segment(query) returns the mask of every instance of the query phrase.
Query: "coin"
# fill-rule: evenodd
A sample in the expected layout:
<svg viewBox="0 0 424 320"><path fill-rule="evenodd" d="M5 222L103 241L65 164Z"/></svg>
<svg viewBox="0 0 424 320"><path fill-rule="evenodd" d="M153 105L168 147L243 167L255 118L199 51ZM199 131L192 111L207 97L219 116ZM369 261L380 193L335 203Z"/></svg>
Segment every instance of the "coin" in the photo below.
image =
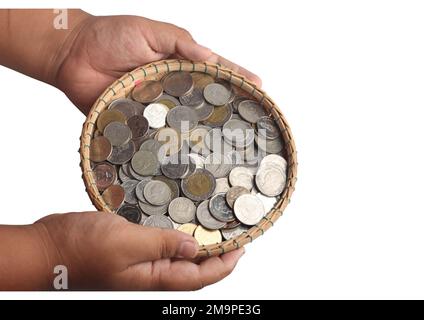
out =
<svg viewBox="0 0 424 320"><path fill-rule="evenodd" d="M219 230L210 230L206 229L201 226L198 226L195 231L194 233L194 237L197 241L199 245L208 245L217 244L222 242L222 238L221 234Z"/></svg>
<svg viewBox="0 0 424 320"><path fill-rule="evenodd" d="M111 102L108 108L112 110L117 110L121 112L125 115L127 119L137 114L137 110L134 105L132 100L124 98L120 98Z"/></svg>
<svg viewBox="0 0 424 320"><path fill-rule="evenodd" d="M196 207L192 201L184 197L179 197L172 200L169 205L168 210L171 219L178 223L187 223L193 220L195 216L196 211Z"/></svg>
<svg viewBox="0 0 424 320"><path fill-rule="evenodd" d="M251 190L253 186L253 183L254 177L250 170L248 168L244 167L236 167L231 170L231 171L229 175L229 181L232 186L241 186L249 190Z"/></svg>
<svg viewBox="0 0 424 320"><path fill-rule="evenodd" d="M131 176L130 178L129 176L125 174L123 167L121 166L118 171L118 176L121 182L125 182L126 181L131 180Z"/></svg>
<svg viewBox="0 0 424 320"><path fill-rule="evenodd" d="M265 212L264 207L262 203L256 196L249 194L244 194L237 198L234 204L234 212L237 218L241 222L246 225L255 225L265 216Z"/></svg>
<svg viewBox="0 0 424 320"><path fill-rule="evenodd" d="M145 176L141 175L134 171L134 170L131 165L131 163L128 167L129 176L136 180L140 181L144 179L146 179L147 176Z"/></svg>
<svg viewBox="0 0 424 320"><path fill-rule="evenodd" d="M255 101L251 100L244 100L239 103L238 107L238 111L241 117L245 120L251 123L255 123L259 120L258 119L264 116L266 116L266 112L265 111L261 105Z"/></svg>
<svg viewBox="0 0 424 320"><path fill-rule="evenodd" d="M203 89L209 84L214 83L214 78L208 74L207 73L199 72L192 72L191 75L194 83L194 87L197 88Z"/></svg>
<svg viewBox="0 0 424 320"><path fill-rule="evenodd" d="M214 107L212 114L206 119L204 120L204 124L208 125L212 127L217 127L221 126L227 122L231 117L232 113L231 108L227 103L227 105L219 106Z"/></svg>
<svg viewBox="0 0 424 320"><path fill-rule="evenodd" d="M182 163L175 157L169 157L161 166L162 173L169 178L174 179L178 179L183 177L187 172L189 168L188 165L187 161L186 163Z"/></svg>
<svg viewBox="0 0 424 320"><path fill-rule="evenodd" d="M258 132L259 135L266 139L270 139L272 140L278 138L280 135L279 129L274 120L273 120L269 117L265 116L259 118L256 123L257 128Z"/></svg>
<svg viewBox="0 0 424 320"><path fill-rule="evenodd" d="M284 173L286 170L287 166L287 162L282 156L274 154L269 154L262 159L260 164L263 166L269 163L274 163L276 167L277 166L283 169Z"/></svg>
<svg viewBox="0 0 424 320"><path fill-rule="evenodd" d="M203 93L206 100L208 102L213 105L218 106L222 106L226 104L230 101L231 95L231 91L228 90L224 85L216 83L212 83L207 85L204 89Z"/></svg>
<svg viewBox="0 0 424 320"><path fill-rule="evenodd" d="M199 88L194 88L194 89L185 95L179 97L179 101L180 101L182 105L190 107L200 107L205 101L203 94L203 90Z"/></svg>
<svg viewBox="0 0 424 320"><path fill-rule="evenodd" d="M214 106L206 102L204 102L204 103L197 107L193 108L194 113L195 113L198 120L201 121L208 119L212 114L214 111Z"/></svg>
<svg viewBox="0 0 424 320"><path fill-rule="evenodd" d="M198 126L190 132L189 139L189 145L191 149L192 152L197 153L204 155L205 155L209 154L209 150L206 145L205 140L205 138L211 128L212 127L204 126Z"/></svg>
<svg viewBox="0 0 424 320"><path fill-rule="evenodd" d="M205 200L199 204L196 211L196 215L197 219L203 227L214 230L222 228L226 225L226 222L223 222L216 219L211 215L209 208L209 200Z"/></svg>
<svg viewBox="0 0 424 320"><path fill-rule="evenodd" d="M190 159L195 163L196 166L196 169L204 169L204 167L206 159L202 156L196 153L191 153L187 155L191 158Z"/></svg>
<svg viewBox="0 0 424 320"><path fill-rule="evenodd" d="M230 188L230 186L228 182L228 178L226 177L224 178L222 178L216 179L216 187L214 191L213 195L215 195L219 193L223 193L227 192Z"/></svg>
<svg viewBox="0 0 424 320"><path fill-rule="evenodd" d="M236 219L235 218L233 211L228 205L226 201L225 194L226 193L220 193L215 195L210 199L209 204L209 209L213 217L221 221L226 222L230 222Z"/></svg>
<svg viewBox="0 0 424 320"><path fill-rule="evenodd" d="M140 209L146 214L150 216L153 215L163 215L167 212L168 206L168 204L163 205L159 206L155 206L148 203L139 201L138 206L139 204Z"/></svg>
<svg viewBox="0 0 424 320"><path fill-rule="evenodd" d="M158 81L151 80L147 80L142 82L136 86L134 88L132 92L132 98L137 101L143 103L149 103L155 100L161 96L163 91L162 84Z"/></svg>
<svg viewBox="0 0 424 320"><path fill-rule="evenodd" d="M160 128L165 126L166 122L166 117L169 110L165 105L158 103L150 103L145 109L143 114L146 119L147 119L150 127L153 128Z"/></svg>
<svg viewBox="0 0 424 320"><path fill-rule="evenodd" d="M157 176L153 177L153 180L156 180L161 181L167 184L171 191L171 200L175 199L175 198L179 197L180 193L179 187L177 182L174 180L162 175Z"/></svg>
<svg viewBox="0 0 424 320"><path fill-rule="evenodd" d="M241 102L245 100L249 100L248 98L241 96L239 96L235 98L231 104L233 111L234 112L238 112L238 106L240 103Z"/></svg>
<svg viewBox="0 0 424 320"><path fill-rule="evenodd" d="M209 131L205 137L205 144L211 152L212 151L218 153L225 154L231 151L232 149L232 145L227 142L223 139L222 130L219 128L214 128Z"/></svg>
<svg viewBox="0 0 424 320"><path fill-rule="evenodd" d="M148 121L144 116L140 115L134 115L128 119L127 124L130 129L132 134L132 138L138 138L144 136L147 132L149 125Z"/></svg>
<svg viewBox="0 0 424 320"><path fill-rule="evenodd" d="M152 152L148 151L140 150L142 151L137 151L133 156L131 160L131 165L135 172L141 175L145 176L154 175L157 170L159 166L159 163L157 158Z"/></svg>
<svg viewBox="0 0 424 320"><path fill-rule="evenodd" d="M237 148L244 147L251 145L254 141L255 134L253 129L250 124L244 121L235 119L231 119L223 125L222 133L225 140Z"/></svg>
<svg viewBox="0 0 424 320"><path fill-rule="evenodd" d="M125 192L125 196L124 201L130 204L137 204L138 200L136 196L135 190L137 185L140 182L137 180L127 180L121 184Z"/></svg>
<svg viewBox="0 0 424 320"><path fill-rule="evenodd" d="M207 156L205 162L205 169L212 173L215 178L221 178L227 176L230 171L232 168L232 160L229 156L214 152Z"/></svg>
<svg viewBox="0 0 424 320"><path fill-rule="evenodd" d="M190 73L183 71L175 71L177 72L172 72L165 76L162 81L165 92L173 96L180 97L185 95L189 93L193 88L193 80Z"/></svg>
<svg viewBox="0 0 424 320"><path fill-rule="evenodd" d="M130 222L136 223L140 223L142 216L141 210L137 207L138 206L124 204L124 205L119 208L117 212L117 214L123 217L129 221Z"/></svg>
<svg viewBox="0 0 424 320"><path fill-rule="evenodd" d="M96 184L96 185L99 191L103 191L104 190L110 186L115 182L117 176L116 169L111 165L106 163L103 163L96 165L93 170L94 180L95 178Z"/></svg>
<svg viewBox="0 0 424 320"><path fill-rule="evenodd" d="M132 156L133 156L135 151L135 147L134 142L130 140L128 143L121 146L114 146L112 147L112 151L110 155L107 160L112 163L114 164L121 165L131 160Z"/></svg>
<svg viewBox="0 0 424 320"><path fill-rule="evenodd" d="M105 127L103 134L110 142L112 146L120 146L125 144L128 143L131 137L131 131L129 127L125 124L118 122L115 121L110 123Z"/></svg>
<svg viewBox="0 0 424 320"><path fill-rule="evenodd" d="M155 139L146 139L141 145L139 149L139 151L147 151L151 152L156 156L160 163L161 162L162 162L165 157L166 151L162 146L163 146L161 142Z"/></svg>
<svg viewBox="0 0 424 320"><path fill-rule="evenodd" d="M167 184L161 181L157 181L153 180L148 182L145 186L143 191L144 197L150 204L160 206L160 205L164 205L170 202L171 198L171 191Z"/></svg>
<svg viewBox="0 0 424 320"><path fill-rule="evenodd" d="M258 148L265 152L270 153L276 154L281 152L283 148L283 143L280 137L272 140L262 138L261 136L255 136L255 139L257 143Z"/></svg>
<svg viewBox="0 0 424 320"><path fill-rule="evenodd" d="M109 141L108 139L103 136L99 136L91 140L90 147L90 160L96 162L101 162L106 160L110 155L112 151L112 146Z"/></svg>
<svg viewBox="0 0 424 320"><path fill-rule="evenodd" d="M243 225L241 225L234 228L228 229L222 229L221 232L224 239L227 240L233 239L239 236L248 231L248 227Z"/></svg>
<svg viewBox="0 0 424 320"><path fill-rule="evenodd" d="M260 192L270 197L280 195L284 189L286 182L286 176L285 172L281 168L271 165L267 165L265 166L260 166L256 175L255 178L256 185Z"/></svg>
<svg viewBox="0 0 424 320"><path fill-rule="evenodd" d="M209 198L213 193L215 189L216 185L215 179L213 175L208 171L204 169L197 169L194 173L189 176L181 181L181 187L183 192L186 196L194 201L201 201Z"/></svg>
<svg viewBox="0 0 424 320"><path fill-rule="evenodd" d="M192 109L186 106L177 106L169 111L167 115L166 120L169 126L180 132L188 132L192 130L197 126L198 122L196 115Z"/></svg>
<svg viewBox="0 0 424 320"><path fill-rule="evenodd" d="M266 212L267 212L271 211L274 207L274 206L277 201L277 197L270 197L266 196L261 193L257 193L256 195L262 203Z"/></svg>
<svg viewBox="0 0 424 320"><path fill-rule="evenodd" d="M147 201L144 197L144 188L148 182L149 182L153 179L149 177L146 177L146 178L138 182L138 183L135 189L135 193L138 200L143 202L146 203L147 203Z"/></svg>
<svg viewBox="0 0 424 320"><path fill-rule="evenodd" d="M226 194L226 200L229 207L233 208L234 203L237 198L243 194L249 194L250 192L249 190L241 186L234 186L230 188Z"/></svg>
<svg viewBox="0 0 424 320"><path fill-rule="evenodd" d="M143 225L147 227L161 228L166 229L173 229L173 225L171 220L168 218L164 216L160 215L153 215L149 217L144 221Z"/></svg>
<svg viewBox="0 0 424 320"><path fill-rule="evenodd" d="M120 207L124 200L125 194L125 192L123 188L119 185L110 185L102 194L103 199L107 205L108 206L113 210L115 210Z"/></svg>
<svg viewBox="0 0 424 320"><path fill-rule="evenodd" d="M154 102L163 104L165 105L170 109L174 108L176 106L181 105L179 100L176 98L170 95L166 94L163 94Z"/></svg>
<svg viewBox="0 0 424 320"><path fill-rule="evenodd" d="M197 227L197 225L193 223L185 223L178 227L177 230L185 233L191 236L193 236L194 232Z"/></svg>
<svg viewBox="0 0 424 320"><path fill-rule="evenodd" d="M126 121L126 116L121 112L117 110L106 110L100 113L96 123L98 130L102 133L105 128L109 123L117 121L118 122L125 123Z"/></svg>
<svg viewBox="0 0 424 320"><path fill-rule="evenodd" d="M235 220L231 222L227 222L225 226L224 225L223 229L229 229L234 228L242 224L241 223L241 222L237 220Z"/></svg>

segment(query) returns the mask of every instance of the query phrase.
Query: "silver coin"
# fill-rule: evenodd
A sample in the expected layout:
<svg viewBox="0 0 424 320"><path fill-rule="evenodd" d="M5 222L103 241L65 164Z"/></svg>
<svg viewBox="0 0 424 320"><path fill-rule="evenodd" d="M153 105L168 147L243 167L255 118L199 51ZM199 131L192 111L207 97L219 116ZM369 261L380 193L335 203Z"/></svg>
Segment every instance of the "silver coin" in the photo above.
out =
<svg viewBox="0 0 424 320"><path fill-rule="evenodd" d="M167 177L173 179L178 179L184 177L184 175L188 172L189 168L188 160L186 163L183 163L175 157L169 157L161 166L162 173Z"/></svg>
<svg viewBox="0 0 424 320"><path fill-rule="evenodd" d="M236 167L232 169L229 175L229 181L232 186L240 186L250 190L252 189L253 185L254 176L248 168L239 166L241 167Z"/></svg>
<svg viewBox="0 0 424 320"><path fill-rule="evenodd" d="M143 116L148 120L150 128L156 128L154 129L160 128L165 126L166 122L166 117L169 110L167 106L163 104L159 103L150 103L145 109L143 113Z"/></svg>
<svg viewBox="0 0 424 320"><path fill-rule="evenodd" d="M249 145L253 144L255 135L254 130L250 124L244 121L235 119L231 119L225 123L222 130L222 133L225 140L237 148L245 147Z"/></svg>
<svg viewBox="0 0 424 320"><path fill-rule="evenodd" d="M259 118L256 123L257 129L259 135L266 139L270 139L272 140L278 138L280 135L280 131L278 126L272 118L265 116Z"/></svg>
<svg viewBox="0 0 424 320"><path fill-rule="evenodd" d="M213 194L211 195L215 195L219 193L226 193L230 188L229 182L227 177L223 178L216 179L216 186Z"/></svg>
<svg viewBox="0 0 424 320"><path fill-rule="evenodd" d="M190 159L195 163L197 169L202 169L204 168L206 159L203 156L196 153L191 153L187 155L191 158Z"/></svg>
<svg viewBox="0 0 424 320"><path fill-rule="evenodd" d="M179 197L172 200L169 205L168 210L170 216L172 220L178 223L184 224L190 222L194 219L196 211L196 207L192 201L187 198L183 197Z"/></svg>
<svg viewBox="0 0 424 320"><path fill-rule="evenodd" d="M234 215L233 211L228 205L226 201L225 193L219 193L212 197L209 201L209 209L213 217L221 221L225 222L229 222L234 221L236 217Z"/></svg>
<svg viewBox="0 0 424 320"><path fill-rule="evenodd" d="M167 184L171 191L171 200L175 199L175 198L179 197L180 193L180 189L178 183L174 180L162 175L157 176L153 177L153 180L156 180L161 181Z"/></svg>
<svg viewBox="0 0 424 320"><path fill-rule="evenodd" d="M221 229L221 232L224 239L227 240L233 239L247 232L249 229L248 227L243 225L242 225L237 226L237 227L229 229Z"/></svg>
<svg viewBox="0 0 424 320"><path fill-rule="evenodd" d="M177 106L170 110L167 115L166 120L169 126L179 132L188 132L192 130L197 126L198 122L197 117L194 111L190 108L186 106Z"/></svg>
<svg viewBox="0 0 424 320"><path fill-rule="evenodd" d="M196 217L200 224L204 227L208 229L216 230L222 228L226 225L226 222L220 221L214 218L211 214L209 208L209 200L205 200L198 205L196 212Z"/></svg>
<svg viewBox="0 0 424 320"><path fill-rule="evenodd" d="M131 180L131 176L130 178L129 176L125 174L123 167L124 166L121 166L118 171L118 176L121 181L121 182L125 182L126 181Z"/></svg>
<svg viewBox="0 0 424 320"><path fill-rule="evenodd" d="M140 225L144 225L142 224L146 221L145 220L150 216L141 211L141 219L139 223Z"/></svg>
<svg viewBox="0 0 424 320"><path fill-rule="evenodd" d="M255 123L259 120L258 119L264 116L266 116L266 113L264 109L260 104L255 101L251 100L245 100L241 102L240 102L238 106L238 111L241 117L245 120L251 123Z"/></svg>
<svg viewBox="0 0 424 320"><path fill-rule="evenodd" d="M168 204L163 205L159 206L155 206L148 203L143 202L139 201L138 204L141 210L146 214L150 216L153 215L162 215L166 214L168 208Z"/></svg>
<svg viewBox="0 0 424 320"><path fill-rule="evenodd" d="M201 106L205 101L203 94L203 92L201 88L194 88L192 91L185 95L179 97L179 101L180 101L182 105L195 108Z"/></svg>
<svg viewBox="0 0 424 320"><path fill-rule="evenodd" d="M135 190L137 185L140 182L137 180L130 180L123 182L122 185L121 185L125 192L125 196L124 201L130 204L137 204L138 200L136 196Z"/></svg>
<svg viewBox="0 0 424 320"><path fill-rule="evenodd" d="M110 123L105 127L104 131L104 135L109 141L112 145L113 146L120 146L125 144L128 143L131 138L131 132L130 128L126 125L120 122L115 121Z"/></svg>
<svg viewBox="0 0 424 320"><path fill-rule="evenodd" d="M161 181L153 180L148 182L145 186L143 191L144 197L150 204L158 206L168 204L171 200L171 191L167 184Z"/></svg>
<svg viewBox="0 0 424 320"><path fill-rule="evenodd" d="M272 140L266 139L260 136L255 135L255 140L257 144L258 148L267 153L271 153L275 154L281 152L283 148L283 142L280 137Z"/></svg>
<svg viewBox="0 0 424 320"><path fill-rule="evenodd" d="M181 178L183 179L188 177L194 173L196 171L197 167L195 162L192 158L187 155L188 156L184 156L184 158L188 159L184 161L188 162L188 165L187 170Z"/></svg>
<svg viewBox="0 0 424 320"><path fill-rule="evenodd" d="M221 84L215 83L211 83L205 87L203 92L205 100L208 102L213 105L217 106L221 106L227 104L230 100L232 93L228 89L228 88Z"/></svg>
<svg viewBox="0 0 424 320"><path fill-rule="evenodd" d="M265 166L260 166L256 175L255 178L256 185L260 192L270 197L276 196L282 193L284 189L286 182L286 175L284 171L280 168L272 165L267 165Z"/></svg>
<svg viewBox="0 0 424 320"><path fill-rule="evenodd" d="M189 137L189 145L191 149L192 152L197 153L203 155L207 155L210 153L209 150L206 145L205 138L208 133L211 129L211 127L205 126L198 126L190 132Z"/></svg>
<svg viewBox="0 0 424 320"><path fill-rule="evenodd" d="M238 220L242 223L246 225L254 225L258 223L265 215L265 210L263 205L261 201L254 195L248 194L244 194L237 198L234 204L234 212Z"/></svg>
<svg viewBox="0 0 424 320"><path fill-rule="evenodd" d="M129 221L135 223L140 223L142 216L141 210L136 206L134 205L123 204L117 211L117 214L123 217Z"/></svg>
<svg viewBox="0 0 424 320"><path fill-rule="evenodd" d="M139 175L139 174L135 172L131 165L129 165L127 171L128 169L129 175L129 176L136 180L140 181L146 178L146 176Z"/></svg>
<svg viewBox="0 0 424 320"><path fill-rule="evenodd" d="M234 112L231 116L231 119L238 120L243 120L240 116L239 114L235 113Z"/></svg>
<svg viewBox="0 0 424 320"><path fill-rule="evenodd" d="M271 209L273 209L278 199L276 198L278 197L269 197L259 192L259 193L256 194L256 196L262 203L264 207L265 212L267 213L271 211Z"/></svg>
<svg viewBox="0 0 424 320"><path fill-rule="evenodd" d="M131 160L131 165L135 172L143 176L149 176L155 174L157 171L159 166L159 162L157 158L152 152L148 151L141 150L136 152Z"/></svg>
<svg viewBox="0 0 424 320"><path fill-rule="evenodd" d="M146 177L146 178L140 181L139 182L136 187L135 192L137 197L139 201L146 203L147 203L147 201L144 197L144 188L148 182L152 180L152 178L148 177Z"/></svg>
<svg viewBox="0 0 424 320"><path fill-rule="evenodd" d="M228 205L232 208L233 208L235 200L240 196L243 194L249 194L250 192L249 190L241 186L234 186L227 191L226 196L226 200Z"/></svg>
<svg viewBox="0 0 424 320"><path fill-rule="evenodd" d="M167 74L162 80L162 84L164 89L166 93L170 94L170 95L179 97L187 94L193 90L194 86L193 78L189 72L181 71L172 72Z"/></svg>
<svg viewBox="0 0 424 320"><path fill-rule="evenodd" d="M137 115L139 107L136 106L136 102L132 100L125 98L121 98L111 102L108 108L117 110L123 113L126 117L128 119L133 116ZM142 104L143 108L144 110L144 106Z"/></svg>
<svg viewBox="0 0 424 320"><path fill-rule="evenodd" d="M134 142L130 140L128 143L120 146L114 146L112 147L112 151L107 160L113 164L120 165L121 165L130 161L133 156L135 151L135 147Z"/></svg>
<svg viewBox="0 0 424 320"><path fill-rule="evenodd" d="M238 112L238 106L240 103L241 102L245 100L250 100L247 97L239 96L237 97L233 100L231 104L233 111L234 112ZM237 116L239 116L238 114Z"/></svg>
<svg viewBox="0 0 424 320"><path fill-rule="evenodd" d="M166 152L164 148L162 143L155 139L146 139L140 146L139 151L149 151L153 153L157 158L159 162L163 161L166 155Z"/></svg>
<svg viewBox="0 0 424 320"><path fill-rule="evenodd" d="M210 151L219 153L224 154L228 153L228 152L232 151L232 145L227 142L223 139L222 131L221 128L214 128L209 131L205 137L205 144Z"/></svg>
<svg viewBox="0 0 424 320"><path fill-rule="evenodd" d="M149 217L144 221L143 225L147 227L161 228L164 229L173 229L173 224L171 220L168 217L160 215L153 215Z"/></svg>
<svg viewBox="0 0 424 320"><path fill-rule="evenodd" d="M212 114L214 110L214 106L210 104L205 101L203 104L197 107L193 108L193 110L195 113L198 120L201 121L208 119Z"/></svg>
<svg viewBox="0 0 424 320"><path fill-rule="evenodd" d="M269 163L272 163L281 168L285 173L287 166L287 162L282 156L274 154L270 154L262 158L260 164L263 166Z"/></svg>
<svg viewBox="0 0 424 320"><path fill-rule="evenodd" d="M214 153L210 153L212 154L208 155L205 161L205 169L212 173L215 178L221 178L227 176L230 171L232 168L232 159L226 154Z"/></svg>

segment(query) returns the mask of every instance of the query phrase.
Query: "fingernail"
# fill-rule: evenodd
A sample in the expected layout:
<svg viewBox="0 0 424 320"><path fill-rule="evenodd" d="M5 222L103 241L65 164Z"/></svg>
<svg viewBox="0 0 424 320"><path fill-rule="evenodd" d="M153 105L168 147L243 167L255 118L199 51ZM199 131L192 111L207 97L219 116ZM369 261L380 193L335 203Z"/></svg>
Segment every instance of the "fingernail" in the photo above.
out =
<svg viewBox="0 0 424 320"><path fill-rule="evenodd" d="M198 248L196 243L192 241L185 241L183 242L182 242L178 250L177 255L178 257L183 258L192 258L197 254Z"/></svg>

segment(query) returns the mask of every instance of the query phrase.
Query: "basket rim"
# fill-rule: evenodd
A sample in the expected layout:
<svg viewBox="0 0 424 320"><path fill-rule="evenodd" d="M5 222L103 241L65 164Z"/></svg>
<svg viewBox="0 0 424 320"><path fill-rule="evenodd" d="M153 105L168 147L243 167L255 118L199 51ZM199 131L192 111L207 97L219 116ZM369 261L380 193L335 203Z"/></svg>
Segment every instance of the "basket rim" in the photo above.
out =
<svg viewBox="0 0 424 320"><path fill-rule="evenodd" d="M125 74L106 88L92 106L83 125L80 140L80 165L82 172L82 178L91 201L98 210L113 213L105 202L96 186L89 156L90 143L96 128L95 124L98 116L112 101L126 96L132 88L147 78L175 71L203 72L209 74L215 78L225 79L254 97L273 117L279 126L284 143L287 161L287 175L286 186L280 198L271 210L256 225L252 226L245 232L235 238L216 244L199 247L198 257L219 255L244 246L265 233L282 215L291 198L297 179L297 154L296 147L290 127L278 106L263 90L245 77L224 66L207 62L198 62L176 59L166 59L141 66Z"/></svg>

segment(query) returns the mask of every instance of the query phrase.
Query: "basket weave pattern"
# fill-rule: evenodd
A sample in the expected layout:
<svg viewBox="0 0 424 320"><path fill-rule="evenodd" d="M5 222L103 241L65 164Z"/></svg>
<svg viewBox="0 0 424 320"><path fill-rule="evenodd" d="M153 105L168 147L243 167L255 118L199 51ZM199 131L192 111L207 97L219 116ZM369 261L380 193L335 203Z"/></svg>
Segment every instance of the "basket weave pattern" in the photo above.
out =
<svg viewBox="0 0 424 320"><path fill-rule="evenodd" d="M284 147L284 155L287 161L287 179L286 186L280 198L273 208L257 225L253 226L246 232L235 238L214 245L202 246L198 252L198 257L219 255L243 246L251 242L269 229L282 214L289 202L294 189L297 178L297 155L295 145L290 128L282 113L268 95L244 77L226 68L216 64L193 62L185 60L163 60L140 67L126 74L109 86L93 105L83 126L80 142L80 165L83 173L82 175L86 190L93 204L98 210L111 213L112 211L103 199L96 185L90 161L90 143L96 128L96 122L99 115L113 100L124 97L138 84L143 80L160 78L161 75L174 71L203 72L209 74L214 77L226 80L234 86L238 87L249 94L262 104L269 115L275 119L281 131Z"/></svg>

